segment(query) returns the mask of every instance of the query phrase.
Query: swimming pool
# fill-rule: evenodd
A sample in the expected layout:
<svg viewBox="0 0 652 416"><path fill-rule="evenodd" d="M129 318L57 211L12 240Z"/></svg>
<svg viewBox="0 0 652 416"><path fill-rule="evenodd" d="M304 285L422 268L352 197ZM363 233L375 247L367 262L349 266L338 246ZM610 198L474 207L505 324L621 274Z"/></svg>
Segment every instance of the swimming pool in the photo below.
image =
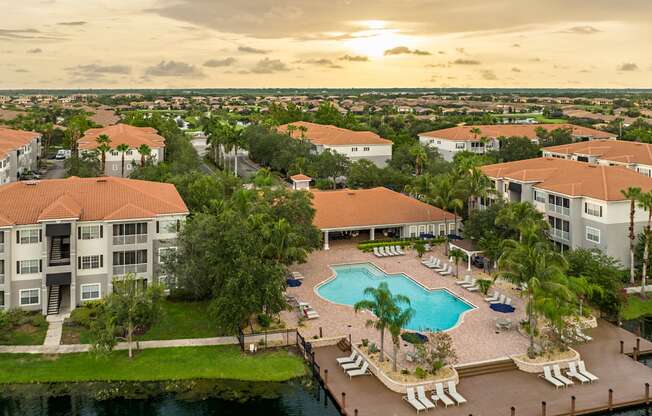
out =
<svg viewBox="0 0 652 416"><path fill-rule="evenodd" d="M357 302L365 298L363 291L368 287L376 287L383 281L387 282L390 290L394 294L401 294L407 296L411 302L411 306L415 311L414 317L405 329L420 331L426 331L447 330L457 325L464 313L475 308L474 306L444 289L428 290L403 273L388 275L369 262L362 264L332 266L337 276L316 288L317 293L325 299L334 303L353 306Z"/></svg>

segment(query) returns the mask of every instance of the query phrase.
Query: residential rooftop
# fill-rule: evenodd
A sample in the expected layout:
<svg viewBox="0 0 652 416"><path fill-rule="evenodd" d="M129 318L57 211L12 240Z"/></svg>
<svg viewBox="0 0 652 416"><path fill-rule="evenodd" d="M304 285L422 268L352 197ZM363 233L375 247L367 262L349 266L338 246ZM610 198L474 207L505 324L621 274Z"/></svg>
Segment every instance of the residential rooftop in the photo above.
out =
<svg viewBox="0 0 652 416"><path fill-rule="evenodd" d="M570 124L544 124L518 125L498 124L496 125L468 125L460 126L420 133L419 136L435 138L454 141L461 141L478 140L482 137L495 139L501 137L526 137L531 140L538 140L536 133L538 128L542 128L550 132L557 129L566 128L570 128L574 137L602 139L614 138L616 136L611 133L581 126ZM476 135L471 130L476 128L480 129L480 133Z"/></svg>
<svg viewBox="0 0 652 416"><path fill-rule="evenodd" d="M277 128L278 133L288 134L295 139L304 138L316 145L330 145L334 146L343 145L391 145L392 141L383 138L371 131L355 131L338 127L331 125L325 125L302 121L282 125ZM297 128L293 131L288 131L288 126L293 126ZM305 126L305 133L298 129Z"/></svg>
<svg viewBox="0 0 652 416"><path fill-rule="evenodd" d="M96 149L99 145L97 142L97 137L104 134L108 136L111 140L110 145L113 148L120 144L127 144L130 149L136 149L144 144L153 149L157 148L161 148L165 146L165 138L159 135L156 129L149 127L137 127L125 124L118 124L105 127L87 130L84 136L78 141L79 149L86 150Z"/></svg>
<svg viewBox="0 0 652 416"><path fill-rule="evenodd" d="M652 179L627 168L619 166L596 165L565 159L541 157L541 158L529 159L483 166L480 169L488 176L492 178L534 183L538 188L574 197L588 197L606 201L621 201L626 199L621 191L630 187L638 187L645 191L652 189Z"/></svg>
<svg viewBox="0 0 652 416"><path fill-rule="evenodd" d="M10 152L15 150L30 143L32 140L41 136L41 134L36 132L18 130L0 127L0 159L4 159Z"/></svg>
<svg viewBox="0 0 652 416"><path fill-rule="evenodd" d="M586 156L593 156L605 160L628 164L637 164L652 165L652 144L631 141L613 140L594 140L594 141L574 143L570 144L546 147L542 150L545 152L551 152L559 154L570 155L574 154Z"/></svg>
<svg viewBox="0 0 652 416"><path fill-rule="evenodd" d="M71 177L66 179L58 179L16 182L0 186L0 226L35 224L41 221L68 219L75 219L81 221L120 220L150 218L163 215L188 214L188 209L173 184L112 177L90 178Z"/></svg>

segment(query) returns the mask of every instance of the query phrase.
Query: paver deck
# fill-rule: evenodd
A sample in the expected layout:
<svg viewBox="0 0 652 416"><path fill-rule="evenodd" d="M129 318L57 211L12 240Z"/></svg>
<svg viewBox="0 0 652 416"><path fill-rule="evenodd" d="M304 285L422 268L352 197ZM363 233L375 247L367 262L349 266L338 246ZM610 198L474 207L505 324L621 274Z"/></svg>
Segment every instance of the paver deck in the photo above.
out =
<svg viewBox="0 0 652 416"><path fill-rule="evenodd" d="M450 416L502 416L509 415L511 406L516 407L516 415L541 415L541 401L547 401L547 415L558 415L570 412L571 396L576 395L576 407L577 411L605 406L608 401L608 390L612 387L614 404L643 399L645 392L644 383L652 383L652 369L619 353L619 340L625 340L625 351L631 351L635 344L636 335L601 320L598 327L592 333L595 341L574 347L586 363L588 370L600 377L599 381L593 384L577 384L566 389L557 390L550 384L534 375L516 370L498 373L462 378L457 390L469 401L463 406L445 408L441 405L433 412ZM373 376L358 377L350 380L336 364L335 358L346 355L336 347L315 348L316 359L322 370L329 369L328 386L333 395L340 399L341 392L346 392L346 409L352 413L353 409L359 409L359 415L383 415L394 416L415 414L414 409L398 394L390 391ZM641 350L650 350L652 343L641 339Z"/></svg>

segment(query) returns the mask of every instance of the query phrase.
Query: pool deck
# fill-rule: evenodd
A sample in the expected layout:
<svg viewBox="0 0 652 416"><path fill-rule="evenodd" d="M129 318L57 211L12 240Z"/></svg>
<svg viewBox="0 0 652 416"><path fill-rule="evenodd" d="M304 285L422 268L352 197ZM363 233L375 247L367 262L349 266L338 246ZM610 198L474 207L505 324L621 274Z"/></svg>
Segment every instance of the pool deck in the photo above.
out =
<svg viewBox="0 0 652 416"><path fill-rule="evenodd" d="M433 413L454 416L510 416L510 408L514 405L516 415L541 416L541 401L547 401L547 416L571 414L571 395L576 397L576 414L592 410L605 409L608 403L608 389L613 389L613 405L629 402L642 401L645 397L645 383L652 383L652 369L620 353L619 340L625 341L625 352L631 352L636 343L636 335L603 321L599 321L599 326L591 332L595 341L575 347L579 351L589 370L599 377L599 381L593 384L575 385L565 389L557 389L536 375L516 370L462 378L457 389L469 402L461 406L445 408L440 404ZM346 355L335 346L315 348L315 356L323 378L324 370L328 369L327 389L341 402L341 393L346 392L345 409L349 415L354 415L354 409L359 409L359 416L372 415L414 415L415 411L400 395L389 390L373 376L356 377L351 381L336 364L335 358ZM641 351L652 350L652 343L641 339Z"/></svg>
<svg viewBox="0 0 652 416"><path fill-rule="evenodd" d="M451 335L458 358L458 363L470 363L504 358L525 352L529 341L514 329L502 332L496 330L495 320L499 317L510 318L515 326L524 316L524 303L511 284L498 283L499 290L512 298L517 311L509 314L498 313L492 310L479 292L472 293L455 284L455 276L443 277L422 265L414 251L410 250L403 256L377 258L371 253L360 252L354 244L343 242L334 242L331 249L327 251L318 251L311 254L306 263L292 268L305 276L302 286L288 289L288 294L295 296L299 301L308 302L320 315L319 319L307 321L298 329L308 340L319 333L320 327L324 337L347 337L351 334L353 342L358 343L364 338L379 343L379 333L365 324L373 316L364 310L356 314L350 306L335 304L324 299L317 294L314 288L335 275L330 265L370 262L389 274L404 273L428 289L445 288L478 308L465 313L459 325L447 331ZM296 312L284 313L283 318L291 326L296 319ZM433 252L427 253L426 257L433 255L444 260L443 247L437 247ZM460 277L466 273L466 263L460 262ZM476 278L481 277L480 271L474 267L472 273ZM386 347L388 352L391 347L387 341ZM389 340L389 333L384 339Z"/></svg>

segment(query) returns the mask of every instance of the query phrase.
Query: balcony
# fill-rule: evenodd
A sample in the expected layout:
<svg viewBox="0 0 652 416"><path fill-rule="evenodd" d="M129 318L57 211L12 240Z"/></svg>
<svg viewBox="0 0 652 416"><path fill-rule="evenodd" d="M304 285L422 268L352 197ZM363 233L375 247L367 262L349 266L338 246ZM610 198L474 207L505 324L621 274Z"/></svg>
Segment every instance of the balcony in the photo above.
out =
<svg viewBox="0 0 652 416"><path fill-rule="evenodd" d="M113 237L113 245L130 245L147 243L147 234L134 234L132 235L121 235Z"/></svg>
<svg viewBox="0 0 652 416"><path fill-rule="evenodd" d="M558 205L548 203L547 206L547 210L550 212L554 212L565 216L569 216L570 214L570 209L569 207L565 207Z"/></svg>
<svg viewBox="0 0 652 416"><path fill-rule="evenodd" d="M569 238L570 234L568 231L564 231L559 229L553 229L555 228L551 229L550 230L550 235L558 239L560 239L564 241L569 241Z"/></svg>
<svg viewBox="0 0 652 416"><path fill-rule="evenodd" d="M4 285L5 283L5 276L4 274L0 274L0 285Z"/></svg>
<svg viewBox="0 0 652 416"><path fill-rule="evenodd" d="M4 243L0 243L0 254L4 253Z"/></svg>
<svg viewBox="0 0 652 416"><path fill-rule="evenodd" d="M113 276L122 276L131 273L137 274L138 273L147 273L147 264L146 263L142 264L117 265L113 265Z"/></svg>

